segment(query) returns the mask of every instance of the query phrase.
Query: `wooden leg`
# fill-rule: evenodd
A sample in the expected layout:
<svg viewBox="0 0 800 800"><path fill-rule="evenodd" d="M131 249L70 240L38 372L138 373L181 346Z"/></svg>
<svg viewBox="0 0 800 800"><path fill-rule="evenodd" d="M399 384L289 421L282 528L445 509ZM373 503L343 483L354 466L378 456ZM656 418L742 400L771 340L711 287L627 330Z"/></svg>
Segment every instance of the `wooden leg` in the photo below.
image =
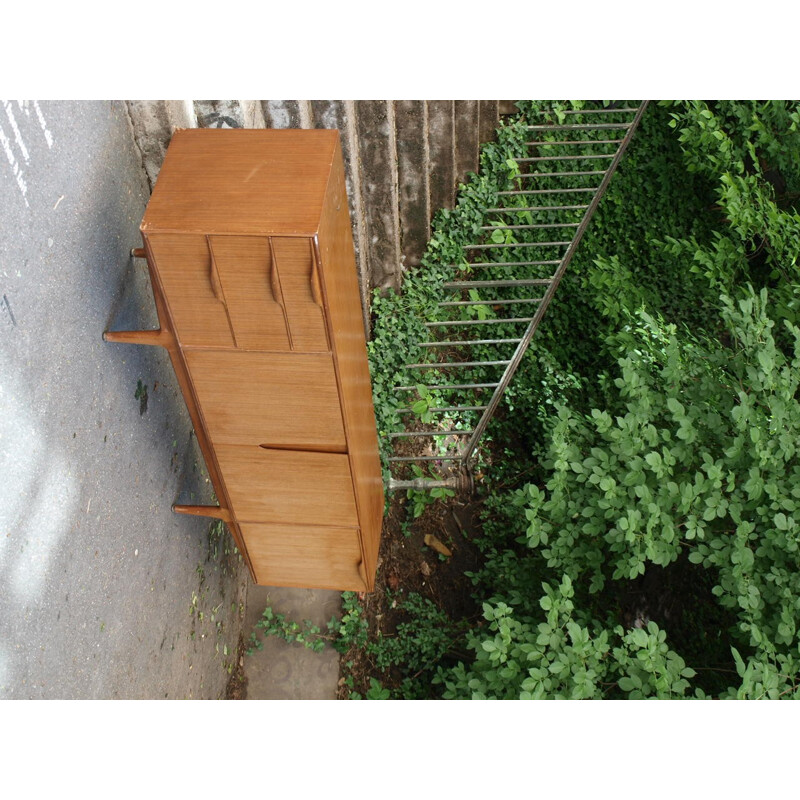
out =
<svg viewBox="0 0 800 800"><path fill-rule="evenodd" d="M103 333L103 340L107 342L126 343L149 345L155 345L167 347L171 340L171 335L162 329L156 330L132 331L107 331Z"/></svg>
<svg viewBox="0 0 800 800"><path fill-rule="evenodd" d="M231 522L232 520L230 513L227 509L217 506L181 505L175 503L172 507L173 512L196 516L201 516L217 518L225 522Z"/></svg>
<svg viewBox="0 0 800 800"><path fill-rule="evenodd" d="M144 248L133 248L130 253L132 258L146 258L146 252Z"/></svg>

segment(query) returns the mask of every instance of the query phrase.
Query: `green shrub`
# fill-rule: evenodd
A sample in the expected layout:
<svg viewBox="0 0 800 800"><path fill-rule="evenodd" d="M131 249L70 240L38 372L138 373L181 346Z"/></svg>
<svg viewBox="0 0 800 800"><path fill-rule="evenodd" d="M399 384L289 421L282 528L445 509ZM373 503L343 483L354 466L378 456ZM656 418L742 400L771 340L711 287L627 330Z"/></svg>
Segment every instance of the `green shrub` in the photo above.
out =
<svg viewBox="0 0 800 800"><path fill-rule="evenodd" d="M489 432L496 451L506 454L488 472L485 524L479 542L485 561L471 576L485 619L466 636L474 661L438 669L436 681L444 697L798 697L800 590L800 463L797 452L800 435L800 296L799 287L800 103L688 102L651 105L599 208ZM449 265L463 261L463 246L481 225L479 208L516 173L524 125L549 104L555 117L581 103L530 101L487 154L485 176L468 184L465 205L438 216L422 274L409 274L407 306L430 316ZM623 620L618 598L650 574L678 571L695 586L699 606L678 620ZM412 325L382 316L376 325L383 338L371 352L375 371L381 373L393 325ZM536 232L498 231L495 242L535 241ZM393 297L380 310L396 315ZM393 377L413 385L399 370Z"/></svg>

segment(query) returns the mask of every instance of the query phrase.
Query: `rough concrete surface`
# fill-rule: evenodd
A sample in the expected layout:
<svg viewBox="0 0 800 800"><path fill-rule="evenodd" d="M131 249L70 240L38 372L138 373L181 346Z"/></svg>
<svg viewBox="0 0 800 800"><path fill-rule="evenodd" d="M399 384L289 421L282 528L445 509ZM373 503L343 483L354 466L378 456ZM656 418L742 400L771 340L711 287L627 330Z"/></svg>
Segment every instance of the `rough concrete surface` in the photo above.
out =
<svg viewBox="0 0 800 800"><path fill-rule="evenodd" d="M399 225L397 214L397 192L394 184L396 172L396 158L393 145L393 130L386 101L356 101L359 156L361 167L361 195L366 224L369 289L399 286L400 280Z"/></svg>
<svg viewBox="0 0 800 800"><path fill-rule="evenodd" d="M257 636L263 643L263 649L245 657L245 672L247 679L247 699L280 700L336 700L339 672L339 655L332 647L327 647L318 654L297 643L289 643L275 637L264 639L257 630ZM334 616L341 617L340 593L333 591L250 586L245 624L246 631L253 631L264 609L269 605L276 614L284 614L288 620L300 622L308 619L323 632L327 632L327 623Z"/></svg>
<svg viewBox="0 0 800 800"><path fill-rule="evenodd" d="M455 140L454 144L455 172L457 182L466 180L466 176L471 172L478 172L479 142L479 119L480 103L476 100L455 100L454 105L454 126Z"/></svg>
<svg viewBox="0 0 800 800"><path fill-rule="evenodd" d="M403 264L404 268L418 266L429 236L430 210L428 204L426 148L425 135L426 129L424 100L395 101L395 117L398 170L399 210Z"/></svg>
<svg viewBox="0 0 800 800"><path fill-rule="evenodd" d="M179 495L205 499L210 489L184 404L167 355L158 348L103 343L105 328L155 327L156 320L144 262L129 259L129 249L140 244L138 228L148 196L147 182L124 102L10 102L0 108L0 327L0 698L216 698L224 695L242 626L247 577L226 533L211 539L207 520L173 514L170 507Z"/></svg>
<svg viewBox="0 0 800 800"><path fill-rule="evenodd" d="M456 181L454 158L454 121L453 116L454 100L432 100L427 102L428 114L428 131L429 159L428 163L430 204L431 216L442 208L452 209L454 204Z"/></svg>

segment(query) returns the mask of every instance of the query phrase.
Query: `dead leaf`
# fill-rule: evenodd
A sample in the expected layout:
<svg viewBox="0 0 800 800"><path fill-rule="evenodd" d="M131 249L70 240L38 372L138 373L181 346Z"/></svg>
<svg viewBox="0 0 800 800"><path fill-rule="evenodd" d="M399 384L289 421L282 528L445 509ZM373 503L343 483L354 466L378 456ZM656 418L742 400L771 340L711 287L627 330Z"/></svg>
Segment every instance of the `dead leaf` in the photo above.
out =
<svg viewBox="0 0 800 800"><path fill-rule="evenodd" d="M426 534L424 538L424 543L439 553L447 557L452 556L452 551L441 542L438 538L431 534Z"/></svg>

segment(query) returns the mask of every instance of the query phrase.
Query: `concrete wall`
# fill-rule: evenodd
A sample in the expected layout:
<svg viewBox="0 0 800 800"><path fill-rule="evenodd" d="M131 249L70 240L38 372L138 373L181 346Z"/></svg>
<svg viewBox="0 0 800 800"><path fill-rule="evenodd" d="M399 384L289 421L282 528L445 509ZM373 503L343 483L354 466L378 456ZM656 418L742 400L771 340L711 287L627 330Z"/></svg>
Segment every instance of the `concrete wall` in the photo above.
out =
<svg viewBox="0 0 800 800"><path fill-rule="evenodd" d="M509 101L448 100L430 101L403 100L327 101L282 100L278 101L197 100L193 101L128 101L128 107L136 138L151 185L155 182L172 133L178 127L335 128L341 131L354 240L366 318L370 289L400 287L403 270L418 265L429 236L431 216L440 208L453 208L457 184L464 181L468 172L477 171L479 144L493 138L500 114L512 111Z"/></svg>

